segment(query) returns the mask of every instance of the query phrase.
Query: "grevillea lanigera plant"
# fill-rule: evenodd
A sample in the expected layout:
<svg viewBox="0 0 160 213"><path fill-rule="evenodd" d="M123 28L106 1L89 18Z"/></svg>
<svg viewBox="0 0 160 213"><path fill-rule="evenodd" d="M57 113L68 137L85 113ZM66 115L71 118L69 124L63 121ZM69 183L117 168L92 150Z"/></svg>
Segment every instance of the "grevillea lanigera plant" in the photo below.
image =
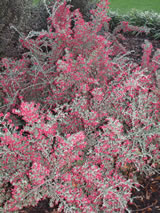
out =
<svg viewBox="0 0 160 213"><path fill-rule="evenodd" d="M91 10L93 20L86 23L78 10L71 12L65 1L56 1L52 8L52 12L48 20L48 31L38 32L32 32L27 36L21 38L22 44L30 50L22 58L14 61L6 58L2 59L2 68L0 82L6 95L3 100L4 105L3 112L0 116L0 211L5 212L15 212L29 205L35 206L41 199L50 198L50 207L59 204L59 212L79 213L118 212L129 211L126 204L132 201L131 195L133 187L138 189L137 175L142 173L148 176L157 172L160 162L159 150L160 124L160 102L159 97L154 91L159 89L157 78L158 74L160 53L158 49L151 61L150 56L152 46L147 40L143 47L144 52L141 65L134 64L126 57L115 54L114 44L109 40L107 32L104 36L97 35L103 25L109 22L107 15L108 1L104 0L97 4L97 9ZM25 125L21 129L10 119L11 115L17 116L25 121ZM130 167L129 176L124 172ZM74 19L74 27L70 24ZM125 23L125 27L129 26Z"/></svg>

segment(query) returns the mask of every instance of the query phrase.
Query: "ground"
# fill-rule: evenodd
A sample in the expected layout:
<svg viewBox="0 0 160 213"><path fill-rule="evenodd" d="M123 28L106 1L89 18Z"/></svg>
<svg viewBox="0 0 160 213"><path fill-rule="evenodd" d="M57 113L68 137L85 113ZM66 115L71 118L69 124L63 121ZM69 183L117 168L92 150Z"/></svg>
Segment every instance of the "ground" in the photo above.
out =
<svg viewBox="0 0 160 213"><path fill-rule="evenodd" d="M141 58L143 53L142 44L143 44L145 39L149 40L152 44L153 45L153 49L151 57L152 57L154 53L156 50L156 49L160 48L160 40L153 40L143 34L144 35L140 35L136 37L132 35L129 35L125 34L126 40L122 41L122 43L126 49L127 50L129 51L134 50L135 52L130 54L129 57L130 57L135 61L133 62L139 63L141 62Z"/></svg>

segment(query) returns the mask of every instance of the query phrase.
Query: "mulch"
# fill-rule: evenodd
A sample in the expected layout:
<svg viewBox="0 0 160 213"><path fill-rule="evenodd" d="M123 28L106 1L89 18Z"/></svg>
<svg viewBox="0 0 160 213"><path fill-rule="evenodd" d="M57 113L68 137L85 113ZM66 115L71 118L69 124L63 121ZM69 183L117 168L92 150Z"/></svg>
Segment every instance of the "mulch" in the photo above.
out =
<svg viewBox="0 0 160 213"><path fill-rule="evenodd" d="M160 48L160 39L158 40L154 40L148 36L144 34L142 34L138 36L137 37L127 33L124 34L125 40L122 41L122 39L120 42L125 48L127 51L131 51L134 50L134 52L128 55L135 63L139 64L141 63L141 59L143 54L143 51L142 44L144 44L144 41L147 40L152 43L153 49L152 47L151 60L156 50Z"/></svg>
<svg viewBox="0 0 160 213"><path fill-rule="evenodd" d="M133 200L133 204L128 204L128 208L131 209L131 212L136 213L159 213L160 211L160 175L157 174L149 177L143 176L142 175L139 181L142 186L141 186L139 191L133 189L132 193L132 197L137 197ZM147 39L152 42L153 47L152 56L157 48L160 48L160 40L152 40L146 36L144 35L139 35L138 37L132 36L134 35L125 34L125 38L127 38L123 41L120 41L128 51L134 50L135 52L130 54L129 57L131 57L133 61L139 64L140 64L142 55L143 54L142 43L143 45L145 39ZM20 213L58 213L57 209L58 205L53 208L49 208L49 199L45 199L45 200L39 202L37 206L33 207L32 206L23 208L23 209L18 212Z"/></svg>
<svg viewBox="0 0 160 213"><path fill-rule="evenodd" d="M131 212L136 213L158 213L160 212L160 175L154 175L147 178L143 176L139 182L142 186L138 189L140 190L138 191L134 189L132 192L132 196L136 197L133 201L133 203L132 204L128 204L128 208L132 210Z"/></svg>

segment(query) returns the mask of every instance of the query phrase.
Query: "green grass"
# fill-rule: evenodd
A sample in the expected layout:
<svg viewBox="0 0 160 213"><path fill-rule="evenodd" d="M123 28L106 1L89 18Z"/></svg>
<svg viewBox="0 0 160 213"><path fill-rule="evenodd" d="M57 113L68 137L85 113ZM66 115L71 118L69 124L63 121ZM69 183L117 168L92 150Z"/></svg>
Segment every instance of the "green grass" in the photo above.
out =
<svg viewBox="0 0 160 213"><path fill-rule="evenodd" d="M131 10L135 8L136 9L143 11L153 11L159 13L160 13L160 0L109 0L110 4L109 6L111 10L115 11L119 10L117 11L121 14L126 14L130 12Z"/></svg>
<svg viewBox="0 0 160 213"><path fill-rule="evenodd" d="M34 6L39 5L37 4L41 1L39 0L33 0L32 3Z"/></svg>

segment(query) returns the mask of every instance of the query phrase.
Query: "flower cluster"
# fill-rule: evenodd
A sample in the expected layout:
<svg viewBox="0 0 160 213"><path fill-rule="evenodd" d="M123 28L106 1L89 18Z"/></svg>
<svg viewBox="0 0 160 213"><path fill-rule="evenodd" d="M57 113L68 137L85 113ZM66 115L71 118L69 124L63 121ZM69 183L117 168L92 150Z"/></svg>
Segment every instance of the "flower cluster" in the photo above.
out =
<svg viewBox="0 0 160 213"><path fill-rule="evenodd" d="M151 45L144 46L145 50L141 66L128 62L125 57L117 56L111 47L111 43L106 37L97 35L101 28L109 19L106 14L108 0L103 0L98 4L96 9L91 11L93 15L93 22L85 22L78 10L71 12L65 2L58 1L53 7L52 14L49 18L48 32L39 33L36 39L26 37L21 39L22 44L31 51L23 55L22 59L13 62L8 59L2 59L4 71L1 75L0 82L8 96L5 100L7 104L11 98L10 107L11 113L23 119L26 123L20 131L10 120L10 114L1 114L0 123L0 178L1 184L0 192L4 192L3 186L9 182L12 186L8 195L5 191L6 196L0 195L0 210L4 212L14 212L28 205L36 205L41 199L50 198L50 207L59 202L59 212L62 208L65 212L110 212L124 212L127 208L127 202L132 201L131 196L132 189L139 186L136 177L138 173L152 174L157 172L160 159L159 155L160 103L159 98L152 91L156 86L155 73L159 67L158 59L159 53L155 53L153 64L150 61ZM124 168L131 168L128 177L124 171ZM75 27L71 29L71 19L75 19ZM154 65L151 70L150 65Z"/></svg>

